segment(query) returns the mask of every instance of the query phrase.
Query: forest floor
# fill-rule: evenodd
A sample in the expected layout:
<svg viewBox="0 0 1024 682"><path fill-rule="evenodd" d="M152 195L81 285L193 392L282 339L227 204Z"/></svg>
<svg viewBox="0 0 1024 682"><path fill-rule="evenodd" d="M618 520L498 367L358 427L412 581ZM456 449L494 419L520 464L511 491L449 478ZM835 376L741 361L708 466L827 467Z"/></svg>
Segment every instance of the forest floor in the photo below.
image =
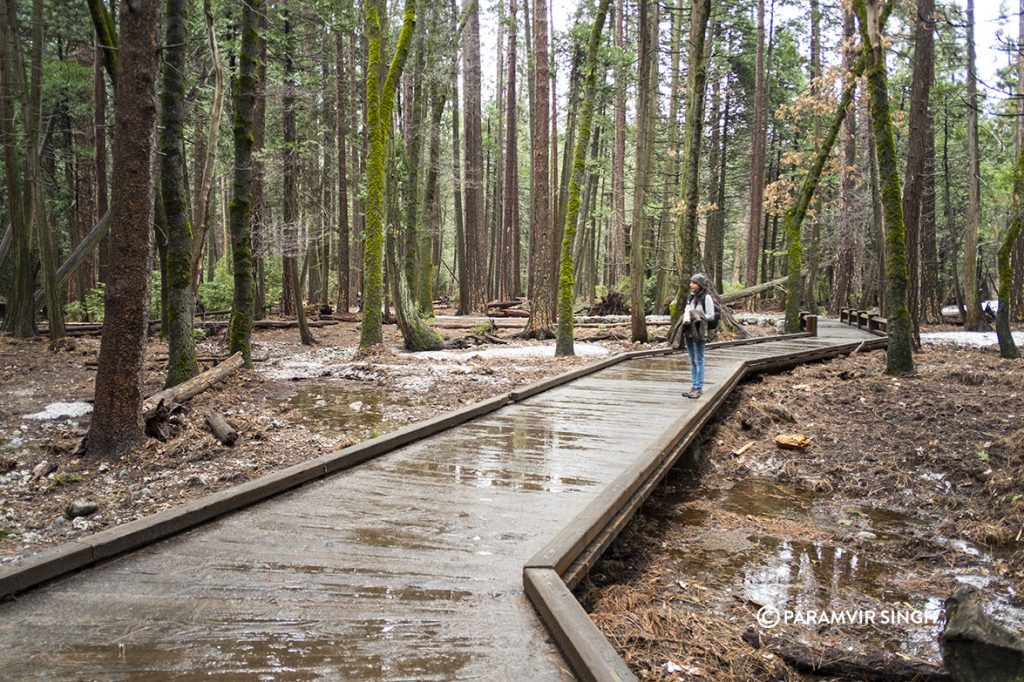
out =
<svg viewBox="0 0 1024 682"><path fill-rule="evenodd" d="M517 329L502 327L490 332L510 345L489 344L465 350L448 350L412 355L401 352L401 338L395 325L384 325L387 353L354 361L359 335L357 323L345 322L312 330L318 345L303 348L295 328L254 331L255 370L238 372L192 399L165 443L154 439L115 462L91 461L73 455L88 427L99 346L99 336L68 337L55 352L44 337L24 341L0 335L0 565L73 538L125 523L242 482L571 369L609 354L633 348L628 342L607 338L598 343L581 341L593 337L629 337L627 327L577 328L576 358L553 358L553 343L514 340ZM167 342L152 338L145 349L144 396L160 391L167 367ZM242 435L235 447L222 446L206 428L203 413L218 410ZM225 356L226 342L223 330L199 343L199 356ZM77 500L95 503L99 510L86 517L69 518L68 506ZM471 326L439 329L448 338L459 338L475 333ZM664 335L668 330L657 326L651 333Z"/></svg>
<svg viewBox="0 0 1024 682"><path fill-rule="evenodd" d="M940 663L938 641L943 603L959 583L978 587L987 613L1020 632L1024 622L1024 363L1000 359L996 350L926 344L914 375L897 379L884 375L885 352L855 355L745 382L623 533L577 592L583 604L641 679L702 680L759 680L797 677L784 660L871 659L882 669L898 660ZM773 628L757 627L761 607L798 613L856 611L875 613L876 622L848 625L784 622ZM773 437L783 433L807 435L812 445L802 450L782 450ZM757 650L743 640L744 632L772 642Z"/></svg>

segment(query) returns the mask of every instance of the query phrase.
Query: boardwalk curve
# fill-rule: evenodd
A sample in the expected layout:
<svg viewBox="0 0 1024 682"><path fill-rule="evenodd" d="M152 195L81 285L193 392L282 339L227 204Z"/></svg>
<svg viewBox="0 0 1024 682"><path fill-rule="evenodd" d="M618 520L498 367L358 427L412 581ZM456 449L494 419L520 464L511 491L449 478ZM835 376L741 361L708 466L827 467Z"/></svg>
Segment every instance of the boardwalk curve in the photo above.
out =
<svg viewBox="0 0 1024 682"><path fill-rule="evenodd" d="M521 391L428 438L410 440L386 454L206 524L46 584L0 606L0 667L6 679L256 678L261 679L563 679L616 670L616 661L582 624L567 631L584 639L573 646L555 616L574 617L569 589L642 499L744 373L851 351L886 341L865 331L822 320L817 337L789 338L762 344L714 348L708 354L705 398L690 402L679 395L688 377L688 362L679 354L635 357L541 392ZM541 620L524 591L524 569L527 589L537 604L565 607ZM97 555L84 539L76 552ZM587 672L594 655L604 662Z"/></svg>

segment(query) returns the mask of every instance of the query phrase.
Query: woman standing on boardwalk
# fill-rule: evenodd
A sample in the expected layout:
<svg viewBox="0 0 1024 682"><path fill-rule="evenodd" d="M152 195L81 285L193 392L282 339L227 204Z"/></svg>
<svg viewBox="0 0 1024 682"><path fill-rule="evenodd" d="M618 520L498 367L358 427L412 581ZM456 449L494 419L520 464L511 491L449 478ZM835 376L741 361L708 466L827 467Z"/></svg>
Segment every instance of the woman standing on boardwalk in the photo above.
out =
<svg viewBox="0 0 1024 682"><path fill-rule="evenodd" d="M690 391L683 393L684 397L695 399L700 397L702 393L705 366L704 355L706 341L709 328L715 320L715 310L710 281L704 273L696 273L690 280L690 293L683 315L684 334L690 362L692 386Z"/></svg>

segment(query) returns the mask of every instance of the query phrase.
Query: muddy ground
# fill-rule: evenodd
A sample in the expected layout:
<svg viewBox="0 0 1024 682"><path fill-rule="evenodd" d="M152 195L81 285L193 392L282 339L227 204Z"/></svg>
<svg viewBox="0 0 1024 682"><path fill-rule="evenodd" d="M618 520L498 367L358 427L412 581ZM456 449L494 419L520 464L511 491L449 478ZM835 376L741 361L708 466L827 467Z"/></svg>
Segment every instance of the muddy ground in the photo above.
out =
<svg viewBox="0 0 1024 682"><path fill-rule="evenodd" d="M633 348L614 337L628 337L628 327L592 326L577 329L577 338L606 337L599 343L577 343L578 358L553 358L553 340L545 343L514 340L515 328L499 327L492 335L509 342L415 356L403 353L396 326L385 325L387 353L362 360L353 360L359 337L358 324L345 322L312 330L318 343L311 348L300 345L296 328L254 331L255 370L239 372L190 401L167 442L150 439L145 446L114 462L82 460L73 454L88 427L89 415L74 415L90 408L99 347L98 336L72 337L61 342L59 350L49 350L47 338L23 341L0 335L0 565L73 538L121 524L250 479L580 366L608 354ZM155 338L147 345L144 382L146 396L159 391L166 372L167 343ZM224 447L209 433L202 413L215 409L242 433L235 447ZM212 358L227 354L223 330L199 343L198 355ZM68 505L79 500L96 503L98 511L86 517L69 518ZM459 328L438 329L451 340L475 334L473 323ZM43 411L63 411L73 415L47 419ZM438 324L460 324L449 319Z"/></svg>
<svg viewBox="0 0 1024 682"><path fill-rule="evenodd" d="M937 642L945 599L963 582L979 588L988 614L1021 632L1024 623L1024 363L1000 359L995 351L930 345L917 358L917 374L899 380L884 375L885 353L875 352L799 367L790 372L744 382L692 449L608 552L577 594L601 628L642 679L703 680L763 680L798 676L780 655L791 649L813 660L825 660L828 646L846 659L874 659L878 668L914 661L941 662ZM763 607L791 613L860 611L859 623L783 623L772 628L758 627L757 614ZM774 436L785 433L806 435L812 444L804 450L782 450L774 444ZM741 638L748 631L783 645L755 650Z"/></svg>

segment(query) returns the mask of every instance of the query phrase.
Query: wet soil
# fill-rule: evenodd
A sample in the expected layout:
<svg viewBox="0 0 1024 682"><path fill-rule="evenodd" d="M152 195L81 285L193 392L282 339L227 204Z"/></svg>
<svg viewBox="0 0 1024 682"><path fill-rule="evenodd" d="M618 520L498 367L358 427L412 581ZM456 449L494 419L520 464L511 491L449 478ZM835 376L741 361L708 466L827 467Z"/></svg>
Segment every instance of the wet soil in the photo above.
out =
<svg viewBox="0 0 1024 682"><path fill-rule="evenodd" d="M1000 359L995 351L930 345L917 357L917 374L896 380L884 374L885 352L857 355L748 381L737 390L681 466L677 466L577 592L594 619L641 679L704 680L754 680L800 677L770 648L754 649L741 638L749 630L791 642L806 651L842 650L850 656L941 663L937 641L945 600L961 582L980 588L987 613L1011 628L1024 630L1024 428L1024 365ZM807 435L812 445L802 450L782 450L773 441L783 433ZM757 614L779 612L784 620L770 629L759 624ZM847 623L824 622L819 614L851 613Z"/></svg>
<svg viewBox="0 0 1024 682"><path fill-rule="evenodd" d="M99 346L99 337L66 338L55 351L44 338L24 341L0 336L0 564L6 564L47 547L126 522L428 418L594 361L596 357L632 348L630 344L612 340L578 345L578 358L553 358L553 343L513 340L514 328L493 331L510 345L490 345L426 357L404 353L396 327L385 326L386 352L355 361L359 331L355 322L313 329L318 345L301 347L296 329L257 330L254 335L255 370L237 372L187 403L167 443L153 439L115 462L83 460L72 454L87 429ZM143 383L146 396L159 390L166 373L167 343L155 338L147 346ZM242 435L235 447L222 446L208 431L202 414L209 410L219 411ZM198 355L212 357L227 354L223 331L199 343ZM67 506L79 500L95 503L99 509L88 516L71 518ZM440 330L450 338L473 334L472 327ZM580 329L578 337L592 336L594 329Z"/></svg>

